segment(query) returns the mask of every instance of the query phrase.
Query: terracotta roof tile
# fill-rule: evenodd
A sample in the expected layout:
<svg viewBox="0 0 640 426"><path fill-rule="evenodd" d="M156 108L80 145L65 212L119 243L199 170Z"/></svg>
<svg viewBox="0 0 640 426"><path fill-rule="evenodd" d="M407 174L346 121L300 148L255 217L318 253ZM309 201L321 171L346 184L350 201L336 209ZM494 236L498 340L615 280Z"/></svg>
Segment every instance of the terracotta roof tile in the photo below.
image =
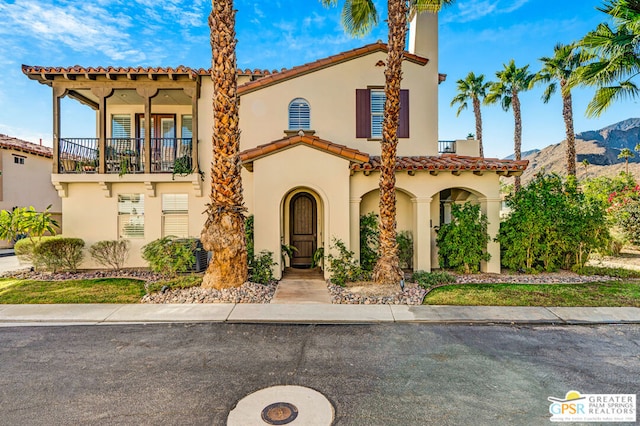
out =
<svg viewBox="0 0 640 426"><path fill-rule="evenodd" d="M490 158L459 156L452 154L445 154L438 156L429 156L397 157L396 171L417 171L421 170L438 171L488 171L503 172L509 175L513 175L521 173L525 170L528 165L528 160L514 161L516 160L505 160ZM381 161L379 156L371 156L369 161L364 163L351 165L352 171L363 171L380 170L381 166Z"/></svg>
<svg viewBox="0 0 640 426"><path fill-rule="evenodd" d="M0 134L0 147L7 149L13 149L18 151L36 155L45 157L52 158L52 148L36 144L22 140L2 134Z"/></svg>
<svg viewBox="0 0 640 426"><path fill-rule="evenodd" d="M315 148L347 159L357 163L361 163L369 161L369 155L358 150L324 140L316 136L304 135L294 135L278 140L250 149L240 152L240 159L242 163L251 163L256 160L270 154L289 147L301 144L307 145Z"/></svg>

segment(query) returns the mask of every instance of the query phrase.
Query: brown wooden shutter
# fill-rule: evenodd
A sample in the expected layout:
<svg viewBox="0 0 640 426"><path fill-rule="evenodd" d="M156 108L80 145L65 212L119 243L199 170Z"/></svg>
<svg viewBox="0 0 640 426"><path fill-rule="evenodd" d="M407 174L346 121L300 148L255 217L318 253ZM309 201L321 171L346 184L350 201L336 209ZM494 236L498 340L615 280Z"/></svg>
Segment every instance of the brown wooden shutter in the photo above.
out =
<svg viewBox="0 0 640 426"><path fill-rule="evenodd" d="M400 116L398 132L398 138L409 138L409 90L404 89L400 91Z"/></svg>
<svg viewBox="0 0 640 426"><path fill-rule="evenodd" d="M356 138L371 138L371 119L370 114L371 110L370 103L370 91L367 89L356 89Z"/></svg>

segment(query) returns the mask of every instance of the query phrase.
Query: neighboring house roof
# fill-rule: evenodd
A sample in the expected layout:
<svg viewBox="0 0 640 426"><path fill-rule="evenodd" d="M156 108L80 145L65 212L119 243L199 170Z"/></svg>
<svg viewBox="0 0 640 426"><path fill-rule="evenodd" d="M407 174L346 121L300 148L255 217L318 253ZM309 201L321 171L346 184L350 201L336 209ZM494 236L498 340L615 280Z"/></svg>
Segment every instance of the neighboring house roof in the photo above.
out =
<svg viewBox="0 0 640 426"><path fill-rule="evenodd" d="M350 148L346 146L333 143L319 138L318 136L306 135L294 135L249 149L241 152L240 157L241 162L250 170L252 170L252 162L258 159L298 145L305 145L346 159L356 163L360 163L369 161L369 155L355 149Z"/></svg>
<svg viewBox="0 0 640 426"><path fill-rule="evenodd" d="M377 52L387 52L387 45L379 41L378 42L321 59L277 73L269 75L263 77L246 83L238 87L238 94L244 94L290 79L313 72L338 64ZM404 52L404 59L423 66L428 63L428 59L408 52ZM381 66L385 66L382 62Z"/></svg>
<svg viewBox="0 0 640 426"><path fill-rule="evenodd" d="M497 172L508 176L519 175L525 170L528 165L528 160L514 161L516 160L503 160L491 158L460 156L452 154L443 154L439 156L429 156L397 157L396 171L407 171L411 172L420 171L429 171L435 173L441 171L458 173L464 171L472 171L477 173L481 173L485 171L492 172ZM364 171L362 172L379 171L381 168L381 161L379 156L372 156L369 161L361 164L352 164L350 168L354 171Z"/></svg>
<svg viewBox="0 0 640 426"><path fill-rule="evenodd" d="M52 158L52 148L36 144L22 140L2 134L0 134L0 148L6 149L10 149L22 152L45 157Z"/></svg>

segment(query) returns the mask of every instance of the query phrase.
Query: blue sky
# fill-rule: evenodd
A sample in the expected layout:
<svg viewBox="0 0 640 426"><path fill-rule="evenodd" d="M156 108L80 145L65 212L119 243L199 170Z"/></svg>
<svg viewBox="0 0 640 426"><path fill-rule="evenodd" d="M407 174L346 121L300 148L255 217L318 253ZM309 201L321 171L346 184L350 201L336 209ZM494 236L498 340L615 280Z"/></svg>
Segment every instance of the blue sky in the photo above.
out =
<svg viewBox="0 0 640 426"><path fill-rule="evenodd" d="M51 146L51 89L27 78L21 72L21 64L49 66L139 66L186 66L208 68L210 64L209 30L206 22L212 4L204 0L16 0L0 0L0 65L3 71L0 80L0 132L37 143L39 139ZM440 12L440 72L449 76L439 89L439 139L465 138L468 132L475 132L473 114L469 109L456 118L456 109L448 106L455 93L455 82L472 71L492 80L503 65L513 58L518 66L529 64L532 71L540 70L538 58L551 55L556 42L568 43L581 37L606 19L606 15L596 10L603 0L567 0L560 4L553 0L458 0L456 4ZM382 17L380 25L364 38L354 39L345 34L340 23L340 8L325 9L316 0L278 0L263 2L236 0L237 16L238 64L240 68L280 69L301 64L380 40L386 41L385 1L375 0ZM558 95L545 105L540 99L542 87L522 94L523 150L543 147L560 141L565 137L560 102ZM513 152L513 115L497 106L483 107L485 152L487 156L504 157ZM574 93L575 128L577 132L599 128L630 117L638 116L636 100L617 103L598 119L587 119L583 113L594 89L577 89ZM69 137L85 137L94 133L93 115L87 114L88 109L71 100L63 100L63 134Z"/></svg>

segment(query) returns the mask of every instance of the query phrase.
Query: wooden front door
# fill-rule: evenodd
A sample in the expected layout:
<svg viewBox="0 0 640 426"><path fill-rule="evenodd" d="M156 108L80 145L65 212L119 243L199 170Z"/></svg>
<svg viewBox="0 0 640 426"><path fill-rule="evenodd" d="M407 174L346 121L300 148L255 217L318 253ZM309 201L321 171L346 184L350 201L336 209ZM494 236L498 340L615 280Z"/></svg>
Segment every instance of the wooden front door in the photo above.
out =
<svg viewBox="0 0 640 426"><path fill-rule="evenodd" d="M294 250L291 261L291 266L296 267L310 267L312 263L312 258L317 246L317 210L316 201L314 197L308 193L298 193L292 199L290 203L290 245L294 246L298 251Z"/></svg>

